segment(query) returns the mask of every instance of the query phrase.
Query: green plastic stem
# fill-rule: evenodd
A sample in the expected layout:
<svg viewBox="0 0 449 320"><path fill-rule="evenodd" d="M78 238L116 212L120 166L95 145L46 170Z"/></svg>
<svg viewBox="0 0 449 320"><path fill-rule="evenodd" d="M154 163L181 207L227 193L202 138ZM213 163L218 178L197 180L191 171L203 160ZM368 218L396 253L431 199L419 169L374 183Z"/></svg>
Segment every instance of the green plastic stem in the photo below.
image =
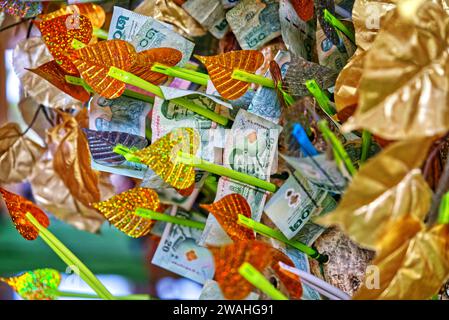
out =
<svg viewBox="0 0 449 320"><path fill-rule="evenodd" d="M76 267L78 268L80 277L97 293L99 297L105 300L113 300L114 298L110 292L106 288L84 264L61 242L48 230L44 227L36 220L30 212L26 213L26 218L38 229L40 237L46 242L61 259L71 268Z"/></svg>
<svg viewBox="0 0 449 320"><path fill-rule="evenodd" d="M164 221L170 223L181 225L189 227L203 230L205 227L205 223L200 222L186 219L156 212L148 209L140 208L135 209L135 214L141 217L153 220Z"/></svg>
<svg viewBox="0 0 449 320"><path fill-rule="evenodd" d="M265 77L246 72L246 71L235 69L232 74L232 79L243 81L245 82L258 84L269 88L275 89L275 85L273 80Z"/></svg>
<svg viewBox="0 0 449 320"><path fill-rule="evenodd" d="M170 67L157 63L155 63L152 67L151 69L152 71L167 75L167 76L180 78L203 86L207 86L208 80L208 79L203 76L203 74L199 73L198 74L201 74L201 76L197 75L197 73L197 72L191 70L179 68Z"/></svg>
<svg viewBox="0 0 449 320"><path fill-rule="evenodd" d="M254 286L259 289L270 297L274 300L288 300L288 298L278 290L253 266L247 262L244 262L239 268L238 270L241 276L243 277Z"/></svg>
<svg viewBox="0 0 449 320"><path fill-rule="evenodd" d="M310 93L314 96L322 110L330 117L335 114L335 111L328 96L324 93L318 84L315 80L307 80L305 84Z"/></svg>
<svg viewBox="0 0 449 320"><path fill-rule="evenodd" d="M111 77L119 80L131 85L135 86L152 93L161 98L165 98L164 97L162 90L157 86L138 77L133 74L120 69L115 67L110 67L108 74ZM197 105L186 99L182 97L171 100L172 102L177 104L205 117L215 122L224 126L228 125L229 119L226 118L206 108Z"/></svg>
<svg viewBox="0 0 449 320"><path fill-rule="evenodd" d="M200 77L208 81L210 80L210 79L209 75L201 72L197 71L197 67L193 66L189 68L188 64L187 63L185 67L181 67L175 66L171 67L171 69L181 72L190 74L195 76Z"/></svg>
<svg viewBox="0 0 449 320"><path fill-rule="evenodd" d="M108 32L105 31L105 30L98 28L94 28L93 31L93 35L98 38L105 40L109 39L108 38Z"/></svg>
<svg viewBox="0 0 449 320"><path fill-rule="evenodd" d="M326 9L324 9L324 19L329 23L336 29L339 30L345 34L351 41L351 42L355 44L355 37L354 33L349 30L340 20L333 15Z"/></svg>
<svg viewBox="0 0 449 320"><path fill-rule="evenodd" d="M312 258L322 263L328 262L328 258L326 255L322 255L316 250L298 241L294 240L290 240L285 237L280 231L273 229L265 225L247 217L243 215L239 214L237 223L245 227L253 230L265 236L278 240L291 246L306 254Z"/></svg>
<svg viewBox="0 0 449 320"><path fill-rule="evenodd" d="M448 224L449 222L449 192L445 194L444 194L441 200L439 208L439 213L437 222L440 224Z"/></svg>
<svg viewBox="0 0 449 320"><path fill-rule="evenodd" d="M123 156L124 156L127 161L135 163L141 163L141 159L138 157L134 155L132 150L120 144L118 144L113 148L113 152L114 152Z"/></svg>
<svg viewBox="0 0 449 320"><path fill-rule="evenodd" d="M318 127L322 133L326 141L331 144L333 149L335 153L344 164L349 173L352 176L357 172L349 156L344 148L342 144L339 140L328 127L327 121L322 120L318 122Z"/></svg>
<svg viewBox="0 0 449 320"><path fill-rule="evenodd" d="M97 295L82 293L69 292L57 290L52 290L52 294L56 295L58 297L80 298L87 299L98 299L101 298ZM151 296L146 294L133 294L129 295L123 296L117 296L113 298L116 300L151 300Z"/></svg>
<svg viewBox="0 0 449 320"><path fill-rule="evenodd" d="M177 160L187 165L192 166L205 171L222 176L228 177L237 181L263 189L273 193L278 189L277 186L267 181L259 179L255 177L218 165L208 162L189 154L180 152L178 156Z"/></svg>
<svg viewBox="0 0 449 320"><path fill-rule="evenodd" d="M360 161L361 164L365 162L368 156L368 155L372 140L372 136L370 132L366 130L363 130L362 135L362 147Z"/></svg>

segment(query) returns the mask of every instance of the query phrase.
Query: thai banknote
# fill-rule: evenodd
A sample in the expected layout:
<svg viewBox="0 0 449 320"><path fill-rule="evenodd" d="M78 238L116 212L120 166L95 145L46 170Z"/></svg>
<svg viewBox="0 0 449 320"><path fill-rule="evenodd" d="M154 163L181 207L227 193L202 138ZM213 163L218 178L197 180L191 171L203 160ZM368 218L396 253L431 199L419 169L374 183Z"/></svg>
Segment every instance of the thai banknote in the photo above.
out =
<svg viewBox="0 0 449 320"><path fill-rule="evenodd" d="M325 201L326 210L330 210L328 201L336 202L325 190L319 189L307 181L307 179L296 170L294 177L292 174L270 200L265 207L264 211L273 222L288 239L295 237L313 216L319 215L323 210L323 201Z"/></svg>
<svg viewBox="0 0 449 320"><path fill-rule="evenodd" d="M316 43L318 55L319 64L326 67L333 69L339 72L346 64L350 56L347 51L347 47L351 47L351 43L345 43L350 41L344 35L339 37L340 40L338 45L334 45L331 40L327 38L324 32L319 23L317 24L316 39Z"/></svg>
<svg viewBox="0 0 449 320"><path fill-rule="evenodd" d="M116 131L128 133L145 137L145 132L146 118L151 108L151 104L147 102L129 97L124 96L114 99L107 99L96 94L90 100L88 105L89 115L89 129L99 131ZM142 179L147 169L146 165L129 162L128 161L119 166L115 166L111 167L100 164L92 160L92 168L99 171L103 171L136 178Z"/></svg>
<svg viewBox="0 0 449 320"><path fill-rule="evenodd" d="M237 5L240 0L221 0L221 2L224 8L227 9L231 8Z"/></svg>
<svg viewBox="0 0 449 320"><path fill-rule="evenodd" d="M261 179L267 180L269 177L277 148L278 138L282 128L272 122L257 116L241 109L237 115L231 130L227 135L224 151L223 162L224 166L240 172L246 173ZM241 194L248 202L252 211L252 218L257 221L260 221L267 195L266 191L222 177L219 181L215 201L217 201L226 195L233 193ZM203 234L200 241L201 245L222 245L232 242L213 215L209 214Z"/></svg>
<svg viewBox="0 0 449 320"><path fill-rule="evenodd" d="M187 0L181 7L196 20L215 37L219 39L223 38L225 34L229 31L229 26L225 16L225 11L223 5L220 0Z"/></svg>
<svg viewBox="0 0 449 320"><path fill-rule="evenodd" d="M208 249L198 245L197 241L201 235L201 230L176 224L167 223L166 227L163 234L157 249L152 259L152 263L158 266L197 282L204 284L206 280L213 278L214 272L214 264L213 257ZM198 221L204 221L204 217L199 214L193 213L189 213L179 210L174 213L172 209L172 215L182 218Z"/></svg>
<svg viewBox="0 0 449 320"><path fill-rule="evenodd" d="M194 47L194 43L188 40L159 21L151 17L146 17L146 21L140 28L136 34L132 37L130 41L134 46L138 52L153 48L158 48L165 47L177 49L182 53L182 60L176 65L180 66L184 66L189 60L192 54Z"/></svg>
<svg viewBox="0 0 449 320"><path fill-rule="evenodd" d="M273 89L261 86L257 91L249 107L248 106L248 111L277 124L279 121L281 114L281 106L277 95L275 90ZM288 51L279 51L275 57L274 61L276 61L279 65L281 70L282 76L285 76L289 66L290 60L290 55ZM264 77L271 78L271 75L269 71L267 71Z"/></svg>
<svg viewBox="0 0 449 320"><path fill-rule="evenodd" d="M280 0L280 4L279 17L280 21L282 38L288 50L296 56L300 56L309 61L313 61L314 57L315 37L315 27L312 20L306 22L300 19L289 0Z"/></svg>
<svg viewBox="0 0 449 320"><path fill-rule="evenodd" d="M114 6L113 15L110 24L108 35L108 39L119 39L129 41L131 41L141 28L144 24L147 21L148 17L134 12L121 7Z"/></svg>
<svg viewBox="0 0 449 320"><path fill-rule="evenodd" d="M219 285L216 281L212 280L207 280L204 284L203 288L199 297L199 300L227 300L223 295ZM243 300L257 300L259 299L259 295L253 292L252 292Z"/></svg>
<svg viewBox="0 0 449 320"><path fill-rule="evenodd" d="M242 0L226 14L226 18L242 49L251 49L256 50L260 48L269 41L281 35L281 28L279 18L279 3L275 0Z"/></svg>
<svg viewBox="0 0 449 320"><path fill-rule="evenodd" d="M335 162L327 159L325 154L320 154L312 157L308 157L298 158L281 155L281 157L291 165L294 169L299 171L308 181L316 187L332 193L340 194L346 189L347 181L338 168Z"/></svg>

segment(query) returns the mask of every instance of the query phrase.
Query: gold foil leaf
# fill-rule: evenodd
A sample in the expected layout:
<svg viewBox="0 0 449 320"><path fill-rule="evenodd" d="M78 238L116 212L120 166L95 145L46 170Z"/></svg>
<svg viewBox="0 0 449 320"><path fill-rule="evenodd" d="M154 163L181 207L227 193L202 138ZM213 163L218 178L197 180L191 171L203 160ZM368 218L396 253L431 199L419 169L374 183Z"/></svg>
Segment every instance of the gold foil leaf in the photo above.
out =
<svg viewBox="0 0 449 320"><path fill-rule="evenodd" d="M53 19L41 21L38 25L39 30L41 31L42 37L46 45L53 56L63 70L72 75L77 75L78 72L69 55L74 51L72 43L75 39L85 44L89 43L92 37L93 30L92 25L87 17L81 15L77 16L67 14Z"/></svg>
<svg viewBox="0 0 449 320"><path fill-rule="evenodd" d="M136 63L136 53L134 47L128 42L121 40L108 40L84 47L78 50L72 55L74 64L78 69L82 77L85 81L95 92L108 99L113 99L121 96L125 89L125 83L109 76L108 75L109 68L113 66L127 71Z"/></svg>
<svg viewBox="0 0 449 320"><path fill-rule="evenodd" d="M20 297L26 300L55 300L55 295L54 290L57 290L61 281L61 277L59 271L52 269L46 268L44 269L38 269L25 272L17 276L4 278L0 277L0 281L2 281L9 285Z"/></svg>
<svg viewBox="0 0 449 320"><path fill-rule="evenodd" d="M155 211L160 211L164 207L160 204L158 194L150 188L134 188L114 196L111 198L105 201L93 204L93 207L106 217L114 226L131 237L137 238L145 235L149 233L154 224L153 220L138 216L134 213L137 208L143 208Z"/></svg>
<svg viewBox="0 0 449 320"><path fill-rule="evenodd" d="M157 85L162 83L166 81L168 77L163 74L151 71L151 67L157 62L170 67L175 66L182 58L182 53L178 50L171 48L153 48L143 51L142 51L137 54L136 61L129 71L130 72L149 82Z"/></svg>
<svg viewBox="0 0 449 320"><path fill-rule="evenodd" d="M318 218L316 222L328 225L336 224L356 242L368 248L378 249L380 238L387 230L391 229L400 221L409 216L421 222L430 208L430 204L432 197L432 192L422 176L419 168L422 164L432 143L431 139L418 139L396 142L388 147L365 164L354 177L351 183L344 194L336 210L326 216Z"/></svg>
<svg viewBox="0 0 449 320"><path fill-rule="evenodd" d="M44 149L23 135L19 127L16 123L8 123L0 128L0 183L17 183L25 180L32 171L35 164L41 156L44 151Z"/></svg>
<svg viewBox="0 0 449 320"><path fill-rule="evenodd" d="M134 155L140 158L142 162L148 166L167 183L177 189L186 189L192 186L195 182L195 171L193 167L185 165L176 160L178 150L195 156L199 146L199 135L193 128L177 128L154 142L148 147L138 151L134 152Z"/></svg>
<svg viewBox="0 0 449 320"><path fill-rule="evenodd" d="M223 228L233 241L255 240L255 233L250 229L240 225L237 223L239 213L251 219L251 208L245 198L239 194L235 194L230 194L209 205L201 205L202 208L212 213Z"/></svg>
<svg viewBox="0 0 449 320"><path fill-rule="evenodd" d="M238 50L214 56L194 56L206 66L209 76L215 87L222 97L232 100L238 99L245 94L251 84L247 82L232 79L232 74L235 69L246 71L250 73L254 73L261 67L264 60L263 54L255 50Z"/></svg>
<svg viewBox="0 0 449 320"><path fill-rule="evenodd" d="M86 108L75 118L65 113L61 113L62 123L56 126L48 132L49 145L55 149L53 162L55 171L60 177L76 199L88 207L93 203L100 200L99 180L96 172L92 170L90 161L89 152L88 143L80 124L86 115Z"/></svg>
<svg viewBox="0 0 449 320"><path fill-rule="evenodd" d="M436 225L429 229L417 232L414 237L397 245L392 248L385 244L372 264L378 267L379 272L378 277L380 283L379 287L367 285L367 283L363 283L361 288L352 299L356 299L411 300L426 300L438 293L440 289L449 277L449 225ZM391 232L403 232L400 230L396 229Z"/></svg>
<svg viewBox="0 0 449 320"><path fill-rule="evenodd" d="M65 76L69 74L64 71L58 64L56 61L52 60L34 69L30 69L28 70L38 75L43 78L49 82L53 85L74 98L82 102L86 102L90 100L90 95L82 86L74 85L69 83L65 80Z"/></svg>
<svg viewBox="0 0 449 320"><path fill-rule="evenodd" d="M41 16L39 17L43 20L49 20L60 16L69 14L76 15L76 14L86 16L90 21L94 29L95 28L101 28L105 22L106 16L104 9L99 5L91 3L79 3L76 4L65 6L57 10Z"/></svg>
<svg viewBox="0 0 449 320"><path fill-rule="evenodd" d="M27 240L34 240L38 237L39 233L38 229L26 218L26 214L28 213L32 214L41 225L46 228L48 227L50 223L48 218L46 214L32 202L21 196L10 192L0 187L0 192L2 195L9 213L16 228L22 236Z"/></svg>
<svg viewBox="0 0 449 320"><path fill-rule="evenodd" d="M447 74L449 74L449 16L440 5L429 1L424 3L413 19L405 19L395 10L384 27L379 33L364 60L364 68L359 90L359 104L355 114L343 125L343 130L348 131L363 128L384 139L395 140L441 135L449 131L449 111L447 107L449 103Z"/></svg>

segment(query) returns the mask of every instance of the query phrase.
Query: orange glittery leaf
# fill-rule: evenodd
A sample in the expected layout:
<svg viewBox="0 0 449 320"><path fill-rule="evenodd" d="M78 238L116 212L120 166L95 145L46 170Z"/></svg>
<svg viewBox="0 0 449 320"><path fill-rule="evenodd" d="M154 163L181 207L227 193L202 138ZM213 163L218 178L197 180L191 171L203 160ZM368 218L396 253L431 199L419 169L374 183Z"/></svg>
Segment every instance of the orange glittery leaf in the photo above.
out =
<svg viewBox="0 0 449 320"><path fill-rule="evenodd" d="M264 59L263 54L258 51L252 50L241 50L237 51L233 51L214 56L194 56L206 66L209 76L215 87L222 97L232 100L237 99L245 94L250 85L250 83L232 79L232 74L235 69L237 69L253 73L262 66Z"/></svg>
<svg viewBox="0 0 449 320"><path fill-rule="evenodd" d="M77 4L69 5L47 14L39 16L43 20L49 20L63 15L70 14L79 14L85 16L90 20L93 27L96 28L100 28L103 26L106 17L104 9L100 6L95 4L89 3L79 3Z"/></svg>
<svg viewBox="0 0 449 320"><path fill-rule="evenodd" d="M306 22L312 19L314 15L314 1L312 0L290 0L291 3L295 11L302 20Z"/></svg>
<svg viewBox="0 0 449 320"><path fill-rule="evenodd" d="M78 69L82 77L85 81L95 92L108 99L113 99L121 96L125 89L125 83L121 81L108 76L109 68L113 66L127 71L136 63L136 53L134 47L128 42L121 40L108 40L84 47L78 50L72 55L74 64Z"/></svg>
<svg viewBox="0 0 449 320"><path fill-rule="evenodd" d="M295 266L291 259L286 255L280 251L276 250L274 254L275 255L273 260L272 267L286 288L289 293L291 299L297 300L301 299L303 292L302 284L300 278L295 274L288 272L280 267L279 262L282 262L290 266L295 267Z"/></svg>
<svg viewBox="0 0 449 320"><path fill-rule="evenodd" d="M92 37L93 28L89 19L82 15L74 17L73 15L67 14L56 18L39 22L38 27L41 32L42 38L50 52L63 70L72 75L77 75L78 72L69 55L75 51L72 46L73 39L75 39L85 44L89 43Z"/></svg>
<svg viewBox="0 0 449 320"><path fill-rule="evenodd" d="M26 213L31 213L42 226L46 228L48 227L50 223L48 218L46 214L38 207L33 203L25 198L19 195L10 192L0 187L0 192L2 195L9 212L13 222L20 234L27 240L34 240L38 237L39 233L38 229L34 227L32 223L25 217Z"/></svg>
<svg viewBox="0 0 449 320"><path fill-rule="evenodd" d="M87 102L90 98L90 94L81 86L74 85L69 83L65 81L65 76L69 74L60 68L56 61L52 60L34 69L27 69L43 78L62 91L66 93L76 99L82 102Z"/></svg>
<svg viewBox="0 0 449 320"><path fill-rule="evenodd" d="M149 82L157 85L163 83L169 77L163 74L151 71L151 67L157 62L169 67L174 66L182 59L182 53L178 50L171 48L153 48L138 53L137 56L136 62L129 71L130 72Z"/></svg>
<svg viewBox="0 0 449 320"><path fill-rule="evenodd" d="M142 162L148 166L167 183L177 189L186 189L191 187L195 182L195 172L193 167L184 164L176 161L177 155L179 151L193 155L195 155L198 149L200 139L198 134L193 128L177 128L154 142L148 147L134 152L134 155L140 158Z"/></svg>
<svg viewBox="0 0 449 320"><path fill-rule="evenodd" d="M114 226L131 237L137 238L145 235L149 233L154 224L153 220L141 217L134 213L137 208L143 208L160 212L166 207L160 203L157 193L151 189L138 187L140 188L134 188L114 196L106 201L95 203L94 202L93 207L106 217Z"/></svg>
<svg viewBox="0 0 449 320"><path fill-rule="evenodd" d="M245 198L239 194L230 194L220 199L220 200L209 205L204 204L200 206L212 213L223 228L233 241L255 240L255 233L250 229L240 225L237 223L238 219L238 214L241 214L251 219L251 208Z"/></svg>
<svg viewBox="0 0 449 320"><path fill-rule="evenodd" d="M191 195L195 188L195 184L194 182L191 186L184 189L176 189L175 187L175 189L178 193L184 197L187 197Z"/></svg>

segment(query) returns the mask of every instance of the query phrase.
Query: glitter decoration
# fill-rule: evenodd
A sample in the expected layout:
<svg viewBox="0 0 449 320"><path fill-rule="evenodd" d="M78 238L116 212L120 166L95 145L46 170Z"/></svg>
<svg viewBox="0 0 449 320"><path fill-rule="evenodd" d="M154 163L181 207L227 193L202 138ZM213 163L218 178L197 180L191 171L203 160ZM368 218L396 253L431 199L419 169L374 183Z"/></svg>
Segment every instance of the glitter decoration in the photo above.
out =
<svg viewBox="0 0 449 320"><path fill-rule="evenodd" d="M220 199L220 200L209 205L199 205L203 208L212 213L229 236L234 241L255 240L255 235L252 230L238 224L238 215L241 214L251 219L251 208L245 198L239 194L233 193L235 194L230 194Z"/></svg>
<svg viewBox="0 0 449 320"><path fill-rule="evenodd" d="M93 207L106 217L114 226L129 236L136 238L141 237L149 233L154 224L154 221L150 219L141 217L134 213L137 208L142 208L154 211L161 212L165 209L165 206L160 203L157 193L151 189L138 187L140 188L134 188L114 196L106 201L95 203L94 202Z"/></svg>
<svg viewBox="0 0 449 320"><path fill-rule="evenodd" d="M10 0L0 0L0 11L3 11L8 14L12 16L23 18L30 18L34 17L38 15L42 12L43 8L42 2L32 1Z"/></svg>
<svg viewBox="0 0 449 320"><path fill-rule="evenodd" d="M153 64L157 62L170 67L174 66L180 62L182 58L182 54L179 50L171 48L152 48L138 53L136 58L136 62L129 71L139 77L149 82L157 85L162 83L166 81L168 77L163 74L151 71Z"/></svg>
<svg viewBox="0 0 449 320"><path fill-rule="evenodd" d="M56 61L53 60L33 69L26 69L38 75L46 80L59 89L76 99L82 102L87 102L90 98L90 94L81 86L71 84L65 81L65 75L70 75L60 67Z"/></svg>
<svg viewBox="0 0 449 320"><path fill-rule="evenodd" d="M276 273L279 278L289 293L290 298L296 300L301 299L303 292L302 284L299 276L287 271L280 268L279 262L283 262L283 263L292 267L296 267L293 262L287 255L277 250L274 253L274 257L273 261L272 268Z"/></svg>
<svg viewBox="0 0 449 320"><path fill-rule="evenodd" d="M104 9L99 5L91 3L78 3L60 8L60 9L44 15L39 16L43 20L49 20L63 15L70 14L77 14L82 15L88 18L92 24L93 28L101 28L105 22L106 16Z"/></svg>
<svg viewBox="0 0 449 320"><path fill-rule="evenodd" d="M179 151L195 156L199 146L199 135L193 128L177 128L159 139L146 148L135 152L134 155L140 158L142 162L148 166L167 183L177 189L186 189L191 187L195 182L195 172L193 167L184 164L177 161L176 158Z"/></svg>
<svg viewBox="0 0 449 320"><path fill-rule="evenodd" d="M238 50L214 56L194 56L206 66L209 76L215 87L222 97L230 100L234 100L239 98L245 94L249 87L250 83L232 79L232 72L236 69L253 73L263 65L264 57L259 51L251 50Z"/></svg>
<svg viewBox="0 0 449 320"><path fill-rule="evenodd" d="M306 22L312 19L314 15L314 1L312 0L290 0L291 3L295 11L302 20Z"/></svg>
<svg viewBox="0 0 449 320"><path fill-rule="evenodd" d="M92 25L87 17L81 15L77 16L68 14L51 19L39 22L38 27L42 34L42 38L50 52L63 70L72 75L78 75L78 72L69 55L75 51L72 46L72 43L75 39L87 45L91 41L93 29Z"/></svg>
<svg viewBox="0 0 449 320"><path fill-rule="evenodd" d="M121 81L108 76L109 68L113 66L123 70L127 71L136 63L136 52L133 46L127 42L122 40L108 40L84 47L76 51L72 56L73 62L85 81L95 92L108 99L112 99L120 97L123 93L126 87L125 83Z"/></svg>
<svg viewBox="0 0 449 320"><path fill-rule="evenodd" d="M335 5L334 0L315 0L315 4L317 15L318 20L327 38L335 45L339 45L340 39L336 31L332 25L325 20L324 15L324 10L326 9L333 15L335 15Z"/></svg>
<svg viewBox="0 0 449 320"><path fill-rule="evenodd" d="M0 281L4 282L10 286L20 297L26 300L54 300L56 297L53 291L58 289L61 281L60 273L56 270L47 268L42 269L37 269L32 271L28 271L17 276L5 278L0 277Z"/></svg>
<svg viewBox="0 0 449 320"><path fill-rule="evenodd" d="M39 233L37 229L30 223L26 217L26 213L31 213L42 226L46 228L48 227L50 223L48 218L46 214L32 202L21 196L10 192L0 187L0 192L2 195L10 215L14 224L16 228L23 237L27 240L34 240L38 237Z"/></svg>

